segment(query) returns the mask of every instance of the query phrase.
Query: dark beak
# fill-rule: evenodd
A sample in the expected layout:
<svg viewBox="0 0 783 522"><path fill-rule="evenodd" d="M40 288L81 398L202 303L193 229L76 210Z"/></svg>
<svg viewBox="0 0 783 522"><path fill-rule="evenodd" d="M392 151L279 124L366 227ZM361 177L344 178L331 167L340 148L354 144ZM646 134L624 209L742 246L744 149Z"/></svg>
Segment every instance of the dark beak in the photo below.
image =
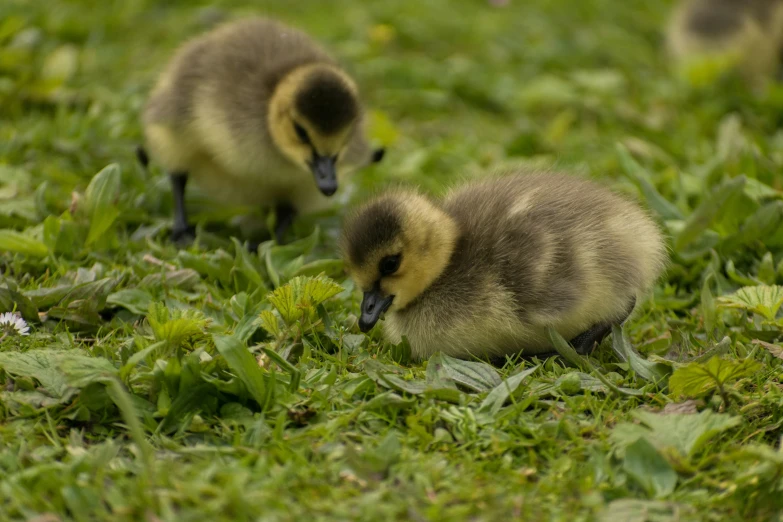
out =
<svg viewBox="0 0 783 522"><path fill-rule="evenodd" d="M337 189L337 184L335 164L335 158L315 155L311 166L318 188L324 195L329 196L333 195Z"/></svg>
<svg viewBox="0 0 783 522"><path fill-rule="evenodd" d="M379 288L375 287L372 291L365 292L361 306L361 315L359 321L359 327L362 332L367 332L374 327L382 315L390 306L394 298L394 295L384 297Z"/></svg>

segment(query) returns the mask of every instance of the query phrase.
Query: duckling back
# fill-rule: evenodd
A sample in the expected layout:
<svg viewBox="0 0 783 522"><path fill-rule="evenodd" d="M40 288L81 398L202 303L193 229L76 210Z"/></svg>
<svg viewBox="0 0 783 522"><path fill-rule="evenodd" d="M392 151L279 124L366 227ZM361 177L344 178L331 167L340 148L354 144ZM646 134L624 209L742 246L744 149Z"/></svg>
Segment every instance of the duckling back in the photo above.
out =
<svg viewBox="0 0 783 522"><path fill-rule="evenodd" d="M213 198L239 204L254 205L286 203L301 211L314 211L326 206L330 200L316 188L310 164L309 139L295 136L289 108L307 93L308 80L313 78L319 81L313 88L327 87L312 95L316 105L315 115L325 120L315 122L353 128L344 151L339 157L338 174L369 163L371 152L364 135L364 122L353 82L338 66L335 60L304 32L265 18L252 18L225 24L183 45L175 55L153 89L143 115L147 146L151 156L169 172L187 172L203 190Z"/></svg>
<svg viewBox="0 0 783 522"><path fill-rule="evenodd" d="M334 65L335 61L304 32L284 25L274 20L262 18L251 18L222 25L185 43L176 53L154 88L145 109L143 118L146 124L162 123L176 127L184 127L193 123L197 116L196 109L201 99L207 98L225 113L223 120L229 120L239 126L232 126L237 134L266 132L265 126L258 123L267 121L261 114L247 114L248 110L258 111L260 100L268 100L277 83L288 72L299 66L320 62Z"/></svg>
<svg viewBox="0 0 783 522"><path fill-rule="evenodd" d="M460 357L475 355L499 356L517 352L531 354L552 351L545 328L552 326L569 340L597 324L620 322L627 316L636 299L646 292L660 275L666 260L666 251L661 233L655 223L636 205L593 182L567 175L551 173L513 174L465 185L452 192L443 202L443 208L455 221L460 232L451 260L439 278L409 306L390 315L386 322L387 333L393 341L407 335L417 357L425 357L438 350Z"/></svg>

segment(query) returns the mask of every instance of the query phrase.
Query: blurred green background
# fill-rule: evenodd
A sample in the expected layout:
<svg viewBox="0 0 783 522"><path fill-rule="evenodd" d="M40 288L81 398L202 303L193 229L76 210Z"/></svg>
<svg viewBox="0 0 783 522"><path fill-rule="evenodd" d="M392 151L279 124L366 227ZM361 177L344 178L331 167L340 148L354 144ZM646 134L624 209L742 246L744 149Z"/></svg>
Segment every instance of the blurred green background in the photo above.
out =
<svg viewBox="0 0 783 522"><path fill-rule="evenodd" d="M774 520L781 508L783 392L780 387L783 280L783 177L782 86L755 97L730 75L695 89L671 75L662 34L672 3L655 0L512 0L503 6L479 0L201 2L2 0L0 18L0 311L18 310L32 325L32 336L0 339L0 515L9 520L289 520L311 515L315 520L502 520L518 517L539 520ZM666 276L626 327L627 339L644 357L608 342L577 369L553 357L524 377L513 361L501 369L446 360L411 366L403 349L357 334L354 313L358 303L333 249L340 213L298 223L300 241L282 248L267 243L255 257L228 239L244 230L229 219L238 209L219 208L191 192L193 213L210 231L201 231L198 245L179 252L167 241L171 205L168 181L154 164L148 173L137 165L133 148L141 142L139 115L149 88L178 44L224 20L255 14L276 16L311 33L336 55L358 81L370 113L372 139L389 147L384 162L355 175L354 202L390 183L415 184L436 195L455 182L501 166L552 167L600 179L647 205L671 238L672 261ZM321 279L305 290L292 280L324 272L343 286ZM298 317L285 315L285 288L300 309ZM313 295L337 295L322 305Z"/></svg>

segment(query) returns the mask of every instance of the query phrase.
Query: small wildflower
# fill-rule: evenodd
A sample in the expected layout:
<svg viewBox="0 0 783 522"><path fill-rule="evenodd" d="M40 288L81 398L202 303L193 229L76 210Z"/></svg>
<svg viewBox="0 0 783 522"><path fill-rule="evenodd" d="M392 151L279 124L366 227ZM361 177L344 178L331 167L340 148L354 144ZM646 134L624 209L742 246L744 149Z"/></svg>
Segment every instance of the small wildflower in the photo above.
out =
<svg viewBox="0 0 783 522"><path fill-rule="evenodd" d="M20 316L13 313L7 312L0 315L0 332L4 336L12 333L23 336L29 335L29 327L24 319Z"/></svg>

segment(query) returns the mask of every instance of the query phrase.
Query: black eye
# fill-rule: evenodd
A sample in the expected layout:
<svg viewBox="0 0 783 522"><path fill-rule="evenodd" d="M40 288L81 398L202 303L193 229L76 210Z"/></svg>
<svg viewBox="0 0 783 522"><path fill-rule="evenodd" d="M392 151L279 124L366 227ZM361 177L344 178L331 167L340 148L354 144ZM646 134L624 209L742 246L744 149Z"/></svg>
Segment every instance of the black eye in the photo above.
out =
<svg viewBox="0 0 783 522"><path fill-rule="evenodd" d="M311 144L310 139L306 130L302 126L295 122L294 123L294 129L299 139L305 144Z"/></svg>
<svg viewBox="0 0 783 522"><path fill-rule="evenodd" d="M394 274L398 269L400 265L401 257L398 253L397 255L387 256L381 259L379 266L379 270L382 276L388 276Z"/></svg>

